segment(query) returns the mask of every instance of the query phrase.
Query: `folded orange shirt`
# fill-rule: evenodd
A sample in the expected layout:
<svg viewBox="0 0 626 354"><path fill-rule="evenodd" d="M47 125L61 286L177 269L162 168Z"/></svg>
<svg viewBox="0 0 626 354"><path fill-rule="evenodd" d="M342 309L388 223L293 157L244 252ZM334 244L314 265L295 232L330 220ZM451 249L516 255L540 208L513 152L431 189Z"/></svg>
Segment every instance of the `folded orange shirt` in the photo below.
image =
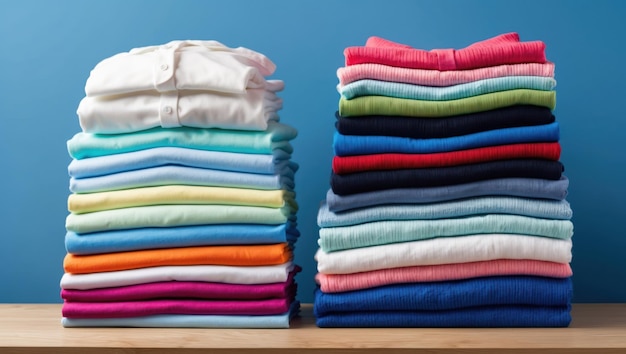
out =
<svg viewBox="0 0 626 354"><path fill-rule="evenodd" d="M68 273L78 274L114 271L160 266L207 265L248 266L257 266L282 264L292 259L292 251L287 243L265 245L238 245L188 247L133 251L80 256L71 254L67 254L64 260L64 270Z"/></svg>

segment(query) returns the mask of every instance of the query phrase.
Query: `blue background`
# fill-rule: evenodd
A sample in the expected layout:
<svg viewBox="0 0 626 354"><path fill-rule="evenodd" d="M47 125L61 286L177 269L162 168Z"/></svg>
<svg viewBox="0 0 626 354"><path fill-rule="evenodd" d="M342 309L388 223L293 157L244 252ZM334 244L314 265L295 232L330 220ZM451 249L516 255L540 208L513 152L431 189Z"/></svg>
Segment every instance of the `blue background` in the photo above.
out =
<svg viewBox="0 0 626 354"><path fill-rule="evenodd" d="M231 47L244 46L264 53L278 65L274 77L285 80L283 121L299 129L299 136L294 142L294 159L302 165L297 177L300 237L295 258L305 269L298 277L301 301L312 302L317 228L315 221L318 204L328 190L334 117L338 99L336 69L343 65L343 48L364 44L368 36L375 35L424 49L459 48L504 32L518 32L523 40L543 40L547 45L547 58L556 63L557 101L556 116L561 125L562 159L571 182L568 199L574 211L574 278L576 302L626 302L626 217L626 156L623 148L626 124L624 109L626 10L625 1L327 1L179 1L46 1L4 1L0 14L0 195L4 199L0 205L0 302L59 302L59 281L63 272L65 222L68 188L66 140L80 130L75 112L90 70L102 59L134 47L161 44L176 39L215 39Z"/></svg>

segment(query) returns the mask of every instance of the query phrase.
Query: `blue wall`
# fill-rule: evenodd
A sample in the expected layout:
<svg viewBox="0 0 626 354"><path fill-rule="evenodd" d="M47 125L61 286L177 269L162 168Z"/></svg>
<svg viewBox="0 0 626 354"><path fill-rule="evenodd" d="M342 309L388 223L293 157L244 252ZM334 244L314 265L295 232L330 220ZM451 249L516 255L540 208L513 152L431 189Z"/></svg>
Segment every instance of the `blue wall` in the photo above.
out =
<svg viewBox="0 0 626 354"><path fill-rule="evenodd" d="M66 140L80 130L75 110L84 93L83 87L92 67L102 59L137 46L160 44L176 39L215 39L227 45L248 47L268 55L277 65L276 77L286 82L282 120L298 129L301 135L294 141L294 159L302 165L297 178L300 228L303 234L296 252L297 261L306 269L299 276L301 301L312 302L317 228L315 222L317 206L327 190L332 156L331 143L337 99L335 70L343 64L343 48L364 43L371 34L423 48L458 47L505 32L518 31L523 40L545 40L548 58L556 64L558 100L556 115L561 126L564 166L571 181L569 199L574 211L574 273L576 302L626 302L626 192L625 115L624 111L626 72L625 66L626 2L622 1L340 1L198 1L134 1L130 0L84 1L5 1L0 9L0 195L0 238L0 302L59 302L59 280L62 274L64 226L68 188Z"/></svg>

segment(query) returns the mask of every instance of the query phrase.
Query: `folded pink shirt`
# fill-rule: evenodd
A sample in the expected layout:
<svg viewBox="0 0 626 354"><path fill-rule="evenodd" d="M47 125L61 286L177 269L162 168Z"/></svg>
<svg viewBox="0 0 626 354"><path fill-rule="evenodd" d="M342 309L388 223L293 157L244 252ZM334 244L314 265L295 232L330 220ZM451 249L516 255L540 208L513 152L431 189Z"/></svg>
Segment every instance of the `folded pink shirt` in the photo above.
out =
<svg viewBox="0 0 626 354"><path fill-rule="evenodd" d="M73 318L120 318L166 314L211 315L274 315L288 312L292 299L286 298L278 298L276 299L254 300L206 300L184 299L166 299L122 302L64 302L62 309L62 317Z"/></svg>
<svg viewBox="0 0 626 354"><path fill-rule="evenodd" d="M285 282L264 284L235 284L195 281L166 281L123 286L83 290L75 289L61 289L61 296L64 300L72 302L99 302L130 301L165 298L228 299L234 300L280 298L294 297L297 287L294 281L294 276L301 268L296 266Z"/></svg>
<svg viewBox="0 0 626 354"><path fill-rule="evenodd" d="M463 70L507 64L532 63L546 63L545 43L541 41L535 41L521 42L517 33L507 33L482 41L473 44L463 49L434 49L430 51L413 48L407 45L397 43L375 36L369 38L364 46L347 47L344 51L346 66L368 63L375 63L392 66L399 67L445 71L454 70Z"/></svg>
<svg viewBox="0 0 626 354"><path fill-rule="evenodd" d="M489 276L524 275L560 278L564 278L572 276L572 270L569 264L534 260L497 259L497 260L422 266L416 266L385 269L349 274L328 274L318 273L315 278L321 289L325 293L350 291L398 283L447 281Z"/></svg>
<svg viewBox="0 0 626 354"><path fill-rule="evenodd" d="M369 79L383 81L404 83L417 85L441 87L462 84L487 79L511 76L525 76L554 77L554 73L555 67L554 63L546 62L548 63L533 63L511 64L502 65L466 70L445 71L405 68L395 67L386 65L371 63L353 65L339 68L336 72L340 82L340 87L359 80Z"/></svg>

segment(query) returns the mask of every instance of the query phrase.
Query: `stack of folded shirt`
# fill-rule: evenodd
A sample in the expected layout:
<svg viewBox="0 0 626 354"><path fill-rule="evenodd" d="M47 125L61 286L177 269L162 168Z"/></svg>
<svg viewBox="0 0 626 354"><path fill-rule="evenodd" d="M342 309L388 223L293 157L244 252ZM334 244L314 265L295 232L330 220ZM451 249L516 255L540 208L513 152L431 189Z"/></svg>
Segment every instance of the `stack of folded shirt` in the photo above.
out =
<svg viewBox="0 0 626 354"><path fill-rule="evenodd" d="M297 134L295 129L279 122L278 112L283 103L276 93L284 88L282 81L265 79L275 71L275 65L263 54L244 48L229 48L216 41L176 41L160 46L139 48L104 59L92 70L85 87L86 95L77 109L82 131L68 141L70 186L65 242L67 251L61 283L63 325L67 327L101 326L262 328L286 328L299 309L294 276L300 269L293 262L293 246L299 235L296 223L297 206L294 193L294 178L298 165L291 160L292 147L290 142Z"/></svg>
<svg viewBox="0 0 626 354"><path fill-rule="evenodd" d="M457 50L449 49L425 51L373 37L364 46L345 49L346 66L338 70L340 98L334 141L331 187L318 213L319 236L318 269L314 309L319 327L561 327L570 324L571 286L572 211L566 199L568 184L560 161L559 127L552 112L555 106L554 65L546 60L544 42L523 42L512 32Z"/></svg>

